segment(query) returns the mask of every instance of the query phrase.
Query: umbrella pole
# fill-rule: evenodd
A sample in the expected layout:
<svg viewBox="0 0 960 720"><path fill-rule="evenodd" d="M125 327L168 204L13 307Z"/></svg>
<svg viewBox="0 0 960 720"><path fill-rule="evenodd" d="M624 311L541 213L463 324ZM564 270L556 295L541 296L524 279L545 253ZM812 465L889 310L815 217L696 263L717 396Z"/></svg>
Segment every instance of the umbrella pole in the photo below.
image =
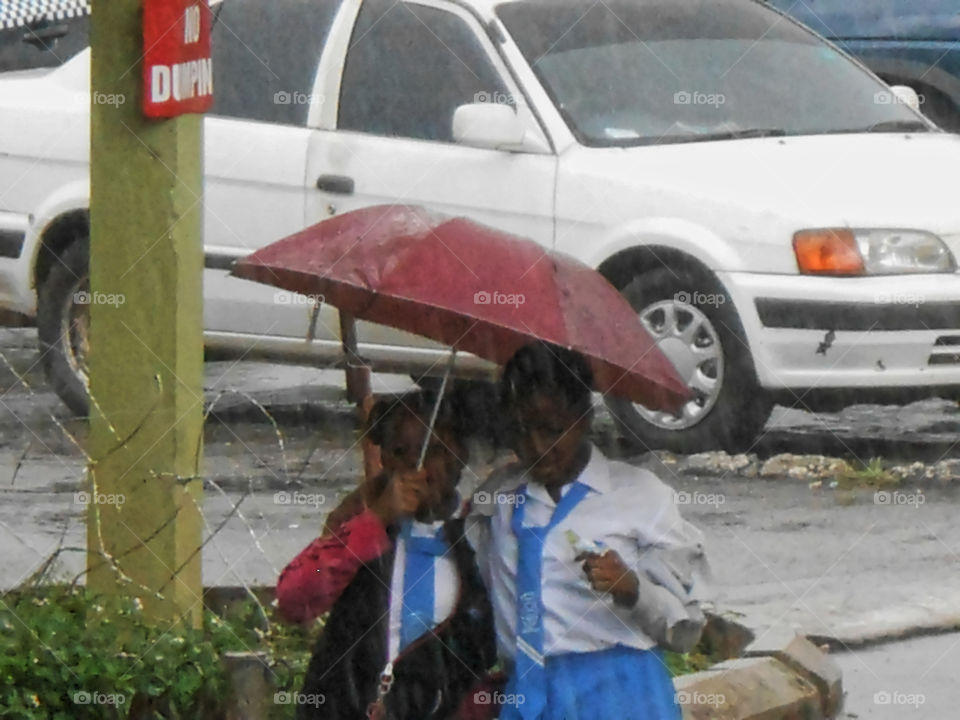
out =
<svg viewBox="0 0 960 720"><path fill-rule="evenodd" d="M432 410L426 435L421 450L417 466L418 470L422 469L440 407L454 366L457 352L456 348L452 348L441 383L435 403Z"/></svg>
<svg viewBox="0 0 960 720"><path fill-rule="evenodd" d="M357 414L362 424L366 424L373 405L370 377L370 368L358 354L356 323L354 316L340 311L339 316L342 346L345 357L345 374L347 399L357 404ZM379 449L364 435L361 440L365 480L370 480L382 470Z"/></svg>
<svg viewBox="0 0 960 720"><path fill-rule="evenodd" d="M359 355L356 328L356 321L353 315L341 311L339 315L341 340L345 358L345 371L347 398L353 403L361 404L367 396L371 394L370 383L370 368Z"/></svg>

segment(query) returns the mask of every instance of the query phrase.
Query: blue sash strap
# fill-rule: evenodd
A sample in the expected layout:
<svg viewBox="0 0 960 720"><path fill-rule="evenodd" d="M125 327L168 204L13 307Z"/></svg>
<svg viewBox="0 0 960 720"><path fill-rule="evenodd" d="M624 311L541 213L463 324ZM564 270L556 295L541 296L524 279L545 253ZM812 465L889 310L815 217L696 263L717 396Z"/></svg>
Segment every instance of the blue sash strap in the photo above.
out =
<svg viewBox="0 0 960 720"><path fill-rule="evenodd" d="M524 501L515 505L510 527L518 540L517 594L517 643L514 676L517 680L517 693L523 694L524 702L517 706L521 719L532 720L541 717L547 702L544 648L544 610L541 593L543 544L549 531L569 515L574 508L589 492L588 486L575 481L555 508L548 525L538 527L524 527L523 522L528 494L527 486L523 486L517 493L522 493Z"/></svg>
<svg viewBox="0 0 960 720"><path fill-rule="evenodd" d="M400 642L400 651L435 626L435 557L445 554L449 546L443 537L442 527L434 537L417 536L412 534L412 522L406 521L401 527L401 532L405 545L405 561L403 585Z"/></svg>

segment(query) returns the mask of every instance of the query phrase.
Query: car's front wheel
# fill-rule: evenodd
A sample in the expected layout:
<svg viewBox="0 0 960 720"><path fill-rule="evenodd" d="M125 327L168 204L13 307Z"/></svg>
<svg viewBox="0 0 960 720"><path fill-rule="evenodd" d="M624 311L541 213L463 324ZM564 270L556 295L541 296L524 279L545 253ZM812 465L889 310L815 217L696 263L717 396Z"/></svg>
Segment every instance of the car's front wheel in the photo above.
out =
<svg viewBox="0 0 960 720"><path fill-rule="evenodd" d="M87 359L89 347L89 266L88 237L78 238L56 257L49 272L38 289L38 338L42 361L48 380L57 394L74 413L85 417L89 410Z"/></svg>
<svg viewBox="0 0 960 720"><path fill-rule="evenodd" d="M647 408L620 398L608 397L607 404L625 439L639 449L666 449L681 453L691 453L718 448L733 452L750 448L770 414L771 404L758 384L752 359L739 318L730 297L719 284L689 270L662 268L636 276L622 291L637 312L639 320L695 395L677 415Z"/></svg>

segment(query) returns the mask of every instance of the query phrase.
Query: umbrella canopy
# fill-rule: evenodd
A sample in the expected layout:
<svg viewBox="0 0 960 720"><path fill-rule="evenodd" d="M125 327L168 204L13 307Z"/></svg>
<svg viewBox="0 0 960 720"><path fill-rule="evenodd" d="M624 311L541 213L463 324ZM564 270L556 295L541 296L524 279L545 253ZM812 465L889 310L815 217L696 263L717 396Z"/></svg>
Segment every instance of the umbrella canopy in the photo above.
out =
<svg viewBox="0 0 960 720"><path fill-rule="evenodd" d="M272 244L237 262L231 274L307 295L322 295L326 302L356 317L421 335L503 365L519 348L538 339L577 350L587 356L595 375L595 390L622 395L651 408L675 411L690 397L689 390L641 325L634 310L612 285L596 271L565 255L547 251L537 244L461 218L451 218L410 206L375 206L336 216Z"/></svg>

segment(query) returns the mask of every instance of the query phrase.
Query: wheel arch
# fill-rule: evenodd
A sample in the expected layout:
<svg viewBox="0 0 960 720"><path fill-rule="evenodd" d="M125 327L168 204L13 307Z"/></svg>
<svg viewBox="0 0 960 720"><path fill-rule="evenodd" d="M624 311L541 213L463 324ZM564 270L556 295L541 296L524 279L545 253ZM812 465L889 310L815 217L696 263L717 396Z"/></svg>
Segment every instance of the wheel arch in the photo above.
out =
<svg viewBox="0 0 960 720"><path fill-rule="evenodd" d="M635 276L663 267L669 269L680 269L693 271L702 276L705 281L715 283L718 288L726 290L714 271L705 263L687 252L666 246L656 245L640 245L621 250L600 263L597 270L617 288L622 290Z"/></svg>
<svg viewBox="0 0 960 720"><path fill-rule="evenodd" d="M33 281L34 287L39 288L48 275L58 256L73 242L77 239L78 234L89 233L89 211L82 208L67 211L57 216L44 227L40 234L40 241L37 247L33 269Z"/></svg>

